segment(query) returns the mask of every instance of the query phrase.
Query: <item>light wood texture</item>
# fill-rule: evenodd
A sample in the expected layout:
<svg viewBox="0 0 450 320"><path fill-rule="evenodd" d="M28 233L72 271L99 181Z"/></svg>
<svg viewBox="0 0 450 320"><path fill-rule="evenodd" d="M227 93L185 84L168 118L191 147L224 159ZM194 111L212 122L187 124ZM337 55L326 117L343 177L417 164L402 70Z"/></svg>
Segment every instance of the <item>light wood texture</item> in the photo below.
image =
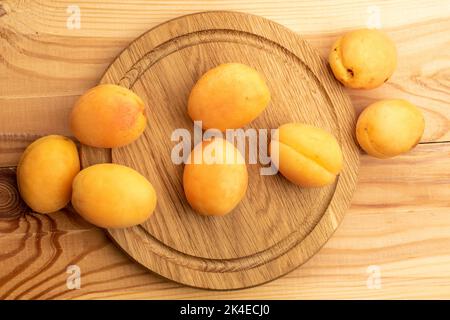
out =
<svg viewBox="0 0 450 320"><path fill-rule="evenodd" d="M123 51L106 72L101 82L119 84L132 90L145 100L149 122L142 138L135 143L112 151L112 162L132 167L152 181L158 195L158 203L153 216L143 224L130 228L107 230L115 242L137 261L157 273L184 284L209 289L234 289L258 285L283 275L306 261L322 247L338 226L349 204L355 187L359 163L359 153L354 138L355 115L350 101L318 55L296 34L281 26L261 17L229 12L211 12L184 16L165 23L147 32ZM218 64L236 62L249 65L262 73L270 89L272 100L264 112L248 127L269 130L290 122L303 122L323 128L336 136L343 150L344 164L342 171L335 183L324 188L304 189L291 184L280 175L261 176L259 164L249 166L249 184L246 195L238 207L229 215L217 218L200 216L192 210L185 198L182 183L183 165L172 164L171 152L176 142L171 141L172 132L181 128L189 130L193 139L193 121L188 117L186 106L190 90L201 75ZM104 154L83 157L83 167L101 162L111 151L104 149Z"/></svg>
<svg viewBox="0 0 450 320"><path fill-rule="evenodd" d="M187 287L168 280L146 270L115 247L103 231L85 222L72 212L62 212L51 216L34 214L28 214L19 219L0 219L0 298L16 299L87 298L139 298L180 299L184 298L233 299L245 298L252 299L375 298L448 298L450 294L450 222L449 214L450 198L450 144L421 144L409 154L385 161L362 156L358 185L351 207L337 231L319 252L301 267L274 281L249 289L229 291L208 291ZM69 290L66 285L67 277L66 268L70 265L78 265L81 271L81 289ZM381 289L369 289L366 283L369 277L367 270L370 265L379 266L381 274ZM15 190L14 183L3 171L0 175L0 189Z"/></svg>
<svg viewBox="0 0 450 320"><path fill-rule="evenodd" d="M312 1L276 1L262 0L246 2L236 1L152 1L140 0L125 3L121 0L109 0L102 5L90 0L36 1L0 0L4 13L0 18L0 75L0 119L9 119L1 122L1 132L22 133L23 122L34 134L48 134L48 122L53 123L54 133L70 135L66 122L68 112L76 98L99 81L106 68L129 43L150 28L167 20L186 14L209 10L235 10L263 16L281 24L298 33L326 58L333 41L344 32L357 28L365 27L371 18L370 11L378 10L382 27L396 43L400 58L398 67L391 79L380 88L368 91L348 91L357 112L377 99L398 97L407 99L421 108L424 113L427 125L423 141L450 141L449 125L450 111L448 107L450 63L448 57L450 42L448 31L450 27L450 7L447 0L413 1L402 0L393 2L365 0L354 2L343 2L338 0ZM67 21L70 15L67 11L68 7L75 4L79 6L81 13L81 29L67 29Z"/></svg>
<svg viewBox="0 0 450 320"><path fill-rule="evenodd" d="M383 98L403 97L420 106L426 118L426 131L421 144L410 154L385 161L373 159L363 155L357 189L351 207L337 231L324 248L303 266L278 279L255 288L228 292L213 292L185 287L152 274L130 260L110 242L101 230L86 224L71 213L62 213L54 216L28 215L18 220L0 220L0 297L7 298L293 298L450 298L450 208L450 153L449 140L450 96L449 91L450 7L447 0L419 1L372 1L344 2L335 0L315 1L174 1L109 1L102 5L91 0L75 1L81 8L81 30L66 29L67 9L74 1L0 1L0 87L0 166L15 164L24 146L8 143L4 135L22 133L25 126L29 131L28 139L51 132L70 135L66 121L73 102L84 91L97 83L107 67L132 40L153 26L180 15L206 10L236 10L265 16L297 32L325 57L333 41L344 31L366 26L371 5L379 9L382 28L395 40L400 56L399 65L392 79L380 88L368 91L348 91L357 112L372 101ZM68 290L66 267L75 263L81 267L81 290ZM369 265L380 266L381 289L369 289L366 284ZM0 191L0 209L12 198Z"/></svg>

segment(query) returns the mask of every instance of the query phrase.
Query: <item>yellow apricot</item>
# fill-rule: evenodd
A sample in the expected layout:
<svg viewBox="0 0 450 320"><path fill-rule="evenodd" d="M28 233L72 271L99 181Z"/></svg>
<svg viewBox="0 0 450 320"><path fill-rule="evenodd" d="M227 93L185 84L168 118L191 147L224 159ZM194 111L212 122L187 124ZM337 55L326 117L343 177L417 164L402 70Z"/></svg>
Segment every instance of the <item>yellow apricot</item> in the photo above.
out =
<svg viewBox="0 0 450 320"><path fill-rule="evenodd" d="M206 72L197 82L194 86L190 94L188 102L188 113L193 121L202 121L202 126L207 129L214 128L223 131L243 127L252 121L262 113L270 101L270 92L262 76L254 69L246 65L238 63L222 64Z"/></svg>
<svg viewBox="0 0 450 320"><path fill-rule="evenodd" d="M289 123L281 126L276 130L271 140L270 150L272 162L285 177L293 183L303 187L318 187L331 184L342 169L343 163L343 158L341 149L335 137L323 129L300 123Z"/></svg>
<svg viewBox="0 0 450 320"><path fill-rule="evenodd" d="M72 189L72 181L80 169L80 165L77 148L73 141L65 137L57 135L50 135L36 140L28 146L22 155L17 168L17 181L20 194L23 199L32 210L39 213L51 213L59 210L65 207L70 200Z"/></svg>
<svg viewBox="0 0 450 320"><path fill-rule="evenodd" d="M373 29L362 29L350 32L339 38L334 44L329 55L329 62L335 76L341 83L347 87L361 89L371 89L380 86L390 78L396 68L397 62L397 52L394 44L386 34L379 30Z"/></svg>
<svg viewBox="0 0 450 320"><path fill-rule="evenodd" d="M128 227L140 224L147 220L153 212L156 206L157 198L155 190L149 181L143 176L136 171L128 167L116 164L106 163L91 166L81 171L74 179L73 184L72 204L75 210L85 219L91 223L100 227L107 228L121 228Z"/></svg>
<svg viewBox="0 0 450 320"><path fill-rule="evenodd" d="M205 141L197 145L193 150L189 156L189 162L184 166L183 180L183 184L186 197L192 208L202 215L224 215L230 212L237 206L244 196L246 192L248 183L248 174L244 159L238 149L226 140L219 138L214 138L210 141Z"/></svg>
<svg viewBox="0 0 450 320"><path fill-rule="evenodd" d="M92 88L79 98L74 107L71 113L70 120L71 129L77 139L83 144L95 147L108 148L119 147L130 143L137 139L143 132L146 128L147 120L145 114L145 105L141 98L127 88L111 84L104 84Z"/></svg>
<svg viewBox="0 0 450 320"><path fill-rule="evenodd" d="M379 158L387 158L399 155L408 151L418 144L423 134L425 125L424 118L419 108L405 100L397 99L391 99L389 100L382 100L369 105L359 116L356 127L356 134L359 145L370 155Z"/></svg>

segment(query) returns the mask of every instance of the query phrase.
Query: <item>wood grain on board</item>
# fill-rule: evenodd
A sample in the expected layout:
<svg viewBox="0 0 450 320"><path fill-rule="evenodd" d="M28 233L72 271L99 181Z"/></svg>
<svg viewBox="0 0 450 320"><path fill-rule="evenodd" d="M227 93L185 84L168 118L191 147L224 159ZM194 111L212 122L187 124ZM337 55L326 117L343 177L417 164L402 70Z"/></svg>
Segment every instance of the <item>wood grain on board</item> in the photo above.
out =
<svg viewBox="0 0 450 320"><path fill-rule="evenodd" d="M103 231L85 222L73 212L62 212L52 215L27 214L18 219L0 219L0 258L1 262L0 287L0 298L43 298L226 298L230 299L249 298L285 298L289 299L312 298L437 298L448 297L450 293L450 220L448 212L450 204L450 179L445 173L450 171L450 144L422 144L409 154L388 160L377 160L364 155L361 162L359 181L352 205L335 234L319 252L301 267L278 279L254 288L234 291L208 291L187 287L165 279L147 270L131 260L114 246ZM69 275L66 270L69 265L78 265L81 271L81 289L69 290L66 283ZM0 189L14 190L14 180L7 178L14 169L1 169L0 180ZM381 277L381 288L369 289L367 285L372 270L370 266L377 267Z"/></svg>
<svg viewBox="0 0 450 320"><path fill-rule="evenodd" d="M261 17L241 13L223 12L209 12L183 16L165 23L147 32L126 48L107 70L101 82L119 84L129 88L144 99L150 124L140 139L127 146L82 157L83 167L100 162L112 152L112 162L130 166L148 178L154 186L158 195L158 203L153 216L143 224L130 228L107 230L115 242L137 261L151 270L166 277L191 286L213 289L234 289L257 285L281 276L302 264L318 251L334 232L348 207L355 188L359 163L359 153L354 138L355 114L348 97L320 58L301 37L281 26ZM271 93L271 102L264 112L248 126L256 130L276 128L285 123L300 122L318 126L332 133L338 140L343 150L344 162L342 171L335 183L323 188L304 189L294 185L279 175L261 175L261 163L248 165L249 183L246 195L237 208L228 216L211 218L196 214L185 199L182 183L183 166L172 164L172 149L176 143L171 140L172 133L181 128L190 131L193 138L193 124L186 111L188 96L197 79L208 70L221 63L237 62L252 66L263 75ZM90 147L82 146L82 150L93 151ZM251 157L247 151L246 160Z"/></svg>
<svg viewBox="0 0 450 320"><path fill-rule="evenodd" d="M418 105L426 117L426 131L421 144L410 154L384 161L363 156L357 189L352 206L335 234L322 250L303 266L272 282L255 288L229 292L211 292L182 286L150 273L129 259L108 240L104 232L84 222L71 213L61 213L50 217L31 214L24 216L19 220L2 218L0 224L0 298L13 298L278 298L448 298L450 294L450 220L449 216L450 156L449 109L450 39L450 7L447 1L372 1L344 2L335 0L321 1L319 7L316 1L257 1L248 3L221 1L135 1L131 2L109 1L100 6L94 1L75 1L81 9L81 29L67 29L68 8L74 1L35 1L1 0L0 5L0 134L0 166L14 166L28 139L50 133L70 134L66 123L68 111L81 93L98 82L107 67L132 40L153 26L180 15L207 10L235 10L260 15L273 20L297 32L325 57L333 41L345 31L365 26L372 19L370 12L379 11L381 26L396 42L400 58L398 67L392 79L380 88L368 91L348 91L357 112L369 103L382 98L403 97ZM9 195L14 189L4 186L13 183L11 172L2 173L0 210L14 204ZM80 265L82 281L80 290L68 290L66 267L71 264ZM370 289L370 270L380 270L381 289ZM28 130L23 143L11 142L10 135L22 134L24 126Z"/></svg>
<svg viewBox="0 0 450 320"><path fill-rule="evenodd" d="M395 41L399 54L399 65L393 77L383 87L368 91L348 91L357 112L376 99L399 97L408 99L423 109L428 124L422 141L450 141L449 125L450 111L448 107L450 63L448 57L450 46L450 7L447 0L419 1L371 1L345 2L334 0L321 1L319 6L316 1L272 1L264 0L244 2L214 1L149 1L141 0L124 3L120 0L106 1L102 6L94 1L35 1L1 0L0 4L5 12L0 18L0 120L1 132L21 132L20 122L25 122L31 132L46 134L48 130L47 122L55 123L55 133L70 135L66 124L68 111L77 97L98 82L107 67L130 42L149 29L167 20L186 14L208 10L235 10L263 16L281 24L300 34L325 58L333 42L344 32L365 26L372 21L377 21L377 11L381 26ZM80 29L67 29L67 22L71 15L69 6L77 4L80 10Z"/></svg>

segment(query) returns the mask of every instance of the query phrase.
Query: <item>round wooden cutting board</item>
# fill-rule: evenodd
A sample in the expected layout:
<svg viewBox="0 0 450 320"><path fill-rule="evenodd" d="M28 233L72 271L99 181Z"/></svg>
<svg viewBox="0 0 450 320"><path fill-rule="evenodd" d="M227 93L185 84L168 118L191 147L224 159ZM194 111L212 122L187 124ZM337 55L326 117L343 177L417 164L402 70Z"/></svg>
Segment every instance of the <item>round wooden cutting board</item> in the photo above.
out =
<svg viewBox="0 0 450 320"><path fill-rule="evenodd" d="M306 261L322 247L336 229L350 203L356 182L359 163L359 153L354 141L354 111L348 98L330 72L326 64L300 36L282 26L263 18L246 14L229 12L208 12L180 17L155 27L133 42L111 65L102 79L102 83L116 83L131 89L146 101L149 124L142 137L128 146L111 150L82 147L82 159L84 167L101 162L113 162L133 167L149 179L157 191L158 203L154 215L142 225L124 229L107 230L114 241L134 259L147 268L167 278L192 286L213 289L234 289L257 285L274 279L292 270ZM226 62L240 62L251 66L264 75L273 98L264 113L248 126L252 128L275 128L284 123L298 121L318 126L334 134L341 144L344 156L344 169L334 184L323 188L303 189L289 182L280 175L260 176L260 164L248 164L249 184L245 198L231 214L223 217L204 217L195 213L185 199L182 183L183 165L175 165L171 160L171 151L178 141L171 141L171 133L178 128L185 128L193 132L193 124L187 113L187 100L191 89L200 76L210 68Z"/></svg>

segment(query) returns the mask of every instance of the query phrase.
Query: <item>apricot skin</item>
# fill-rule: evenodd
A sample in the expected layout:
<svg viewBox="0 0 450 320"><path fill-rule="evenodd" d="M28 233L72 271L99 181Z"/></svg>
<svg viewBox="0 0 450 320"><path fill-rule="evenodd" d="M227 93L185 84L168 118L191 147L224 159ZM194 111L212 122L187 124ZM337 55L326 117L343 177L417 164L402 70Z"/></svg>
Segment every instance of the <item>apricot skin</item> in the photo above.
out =
<svg viewBox="0 0 450 320"><path fill-rule="evenodd" d="M239 203L246 193L248 182L248 175L245 161L239 151L230 143L220 138L216 138L210 142L205 141L194 148L190 155L190 163L186 164L184 168L183 179L183 184L186 197L192 208L202 215L207 215L220 216L225 215L232 211ZM217 153L207 160L207 146L213 147L217 146ZM205 156L205 158L199 158L200 162L194 163L194 155L196 153Z"/></svg>
<svg viewBox="0 0 450 320"><path fill-rule="evenodd" d="M282 175L295 184L304 187L321 187L333 183L343 166L343 158L341 149L337 141L334 136L322 129L308 125L299 123L288 123L279 127L272 138L270 147L271 159Z"/></svg>
<svg viewBox="0 0 450 320"><path fill-rule="evenodd" d="M105 228L123 228L141 224L151 216L156 206L157 200L156 192L150 182L143 176L136 171L128 167L116 164L108 163L90 166L81 171L74 179L73 184L72 204L75 210L86 220L95 225Z"/></svg>
<svg viewBox="0 0 450 320"><path fill-rule="evenodd" d="M33 211L46 214L57 211L65 207L70 200L72 189L72 181L80 169L80 165L77 148L74 142L66 137L55 135L50 135L39 139L30 144L22 155L17 168L17 181L20 194L22 198Z"/></svg>
<svg viewBox="0 0 450 320"><path fill-rule="evenodd" d="M70 120L71 129L76 138L83 144L95 147L108 148L120 147L129 144L138 138L146 128L147 120L144 112L145 106L141 98L131 91L126 88L117 85L109 84L104 84L95 87L86 92L76 103L71 113Z"/></svg>
<svg viewBox="0 0 450 320"><path fill-rule="evenodd" d="M360 29L346 34L339 38L334 44L329 55L329 62L332 70L336 78L346 87L358 89L371 89L380 86L392 76L397 64L397 53L394 43L390 40L386 34L379 30L373 29Z"/></svg>
<svg viewBox="0 0 450 320"><path fill-rule="evenodd" d="M397 99L382 100L369 105L359 116L356 127L356 134L358 142L362 149L372 156L379 158L388 158L396 156L406 152L410 150L419 143L424 131L425 123L423 116L419 108L405 100Z"/></svg>
<svg viewBox="0 0 450 320"><path fill-rule="evenodd" d="M243 127L252 121L262 113L270 101L270 92L262 76L254 69L246 65L237 63L222 64L206 72L197 82L194 86L190 94L188 102L188 113L193 121L202 121L202 125L206 129L214 128L223 131Z"/></svg>

